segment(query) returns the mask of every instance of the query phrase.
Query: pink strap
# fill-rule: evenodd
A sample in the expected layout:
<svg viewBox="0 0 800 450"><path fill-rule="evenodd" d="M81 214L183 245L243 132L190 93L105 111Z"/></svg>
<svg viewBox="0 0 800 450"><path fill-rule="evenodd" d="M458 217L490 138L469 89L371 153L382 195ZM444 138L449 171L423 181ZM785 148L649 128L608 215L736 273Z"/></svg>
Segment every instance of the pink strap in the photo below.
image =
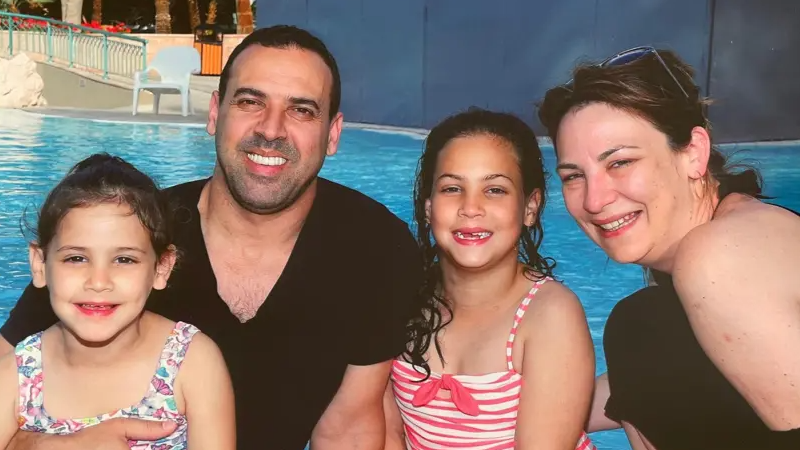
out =
<svg viewBox="0 0 800 450"><path fill-rule="evenodd" d="M542 285L547 281L553 279L549 277L546 277L534 283L534 284L529 292L520 304L515 314L514 322L508 338L506 351L507 367L509 371L514 370L513 364L512 353L513 345L519 324L520 324L527 309L531 301Z"/></svg>

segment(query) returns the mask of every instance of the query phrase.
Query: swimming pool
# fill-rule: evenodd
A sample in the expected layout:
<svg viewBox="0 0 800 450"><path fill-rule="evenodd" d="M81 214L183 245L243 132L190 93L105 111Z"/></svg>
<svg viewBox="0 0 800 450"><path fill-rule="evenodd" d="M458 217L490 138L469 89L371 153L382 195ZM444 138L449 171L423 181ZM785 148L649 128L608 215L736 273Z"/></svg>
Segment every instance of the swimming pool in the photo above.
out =
<svg viewBox="0 0 800 450"><path fill-rule="evenodd" d="M42 117L16 111L0 110L0 264L0 324L4 321L29 279L26 245L20 231L20 217L26 207L33 213L46 193L73 164L91 153L105 151L121 156L146 171L164 187L210 175L215 161L213 142L202 128L155 125L106 123L73 119ZM558 260L557 275L580 296L586 310L596 349L598 374L606 370L602 349L602 332L608 315L615 302L644 285L641 271L634 267L621 266L611 261L585 237L567 214L560 193L558 180L550 180L550 201L544 219L546 237L543 251ZM417 160L423 143L420 136L348 128L344 131L339 153L326 161L322 174L376 198L405 220L410 221L412 216L410 195ZM751 158L757 157L765 178L767 194L777 196L776 203L800 210L800 145L763 145L752 146ZM594 433L592 438L600 449L623 450L629 447L622 431ZM545 148L545 163L551 171L554 165L552 148Z"/></svg>

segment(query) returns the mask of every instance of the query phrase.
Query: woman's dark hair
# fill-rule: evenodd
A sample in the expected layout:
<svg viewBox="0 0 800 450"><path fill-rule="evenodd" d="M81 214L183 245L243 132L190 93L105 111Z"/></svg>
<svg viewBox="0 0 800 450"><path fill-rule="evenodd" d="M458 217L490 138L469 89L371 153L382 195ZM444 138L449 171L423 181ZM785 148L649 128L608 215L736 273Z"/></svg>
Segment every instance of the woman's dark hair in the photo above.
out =
<svg viewBox="0 0 800 450"><path fill-rule="evenodd" d="M625 64L601 66L591 64L579 65L573 72L573 79L571 83L553 88L547 92L537 114L556 147L559 127L565 115L593 103L602 103L635 115L647 121L667 136L670 147L675 151L681 151L689 144L693 127L703 127L710 133L711 129L706 113L709 100L701 97L699 87L693 82L694 70L671 50L657 50L665 64L680 83L679 87L653 52ZM757 169L741 164L729 165L727 157L716 148L712 147L708 164L706 184L710 189L716 188L720 200L731 193L740 193L759 198L765 198L762 194L762 178Z"/></svg>
<svg viewBox="0 0 800 450"><path fill-rule="evenodd" d="M514 115L474 108L447 118L433 128L426 139L423 153L419 161L414 190L414 214L417 227L417 239L423 253L425 275L418 299L423 313L410 324L410 348L403 356L407 362L424 369L427 378L431 371L424 357L432 342L442 362L443 358L437 335L451 320L453 311L449 301L438 292L443 277L438 260L438 249L432 238L430 227L426 219L425 204L432 194L435 172L439 154L448 143L456 138L485 135L501 139L512 146L518 160L523 182L523 191L526 199L536 191L540 191L541 198L532 227L522 226L519 244L519 258L531 268L525 273L532 278L539 276L553 276L555 261L540 255L538 250L543 238L541 214L545 207L547 174L544 168L541 150L534 132L528 125ZM443 317L442 308L448 313Z"/></svg>
<svg viewBox="0 0 800 450"><path fill-rule="evenodd" d="M76 164L58 184L50 191L39 211L36 228L27 227L34 231L36 244L46 256L48 247L54 238L60 223L67 213L74 208L88 207L106 203L127 204L149 233L151 242L157 256L161 256L168 251L173 239L173 229L169 203L166 196L157 186L151 178L121 158L104 153L92 155Z"/></svg>
<svg viewBox="0 0 800 450"><path fill-rule="evenodd" d="M710 134L711 126L706 113L710 100L701 96L699 87L693 82L694 70L671 50L656 50L666 66L676 78L679 86L655 54L650 53L625 64L600 66L592 64L579 65L573 72L572 82L550 89L546 94L538 113L540 120L545 127L557 152L557 137L560 124L566 114L594 103L602 103L637 116L649 122L666 136L672 151L681 151L689 144L694 127L704 127ZM716 194L720 200L732 193L739 193L762 199L767 197L762 194L763 182L759 170L744 164L729 164L728 159L718 148L712 146L705 177L707 194ZM653 270L645 269L646 281L661 284L668 281L668 276Z"/></svg>

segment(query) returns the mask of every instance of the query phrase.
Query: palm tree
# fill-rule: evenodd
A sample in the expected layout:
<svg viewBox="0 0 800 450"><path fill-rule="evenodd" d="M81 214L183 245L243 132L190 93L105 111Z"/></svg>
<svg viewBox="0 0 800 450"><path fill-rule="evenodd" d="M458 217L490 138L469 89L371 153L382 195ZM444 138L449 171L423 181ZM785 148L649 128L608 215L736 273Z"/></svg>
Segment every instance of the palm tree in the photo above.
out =
<svg viewBox="0 0 800 450"><path fill-rule="evenodd" d="M250 0L236 0L237 14L237 34L250 34L253 30L253 18Z"/></svg>
<svg viewBox="0 0 800 450"><path fill-rule="evenodd" d="M96 22L102 24L102 0L93 0L92 22Z"/></svg>
<svg viewBox="0 0 800 450"><path fill-rule="evenodd" d="M170 0L155 0L155 6L156 12L155 16L156 26L156 33L163 34L171 34L171 29Z"/></svg>
<svg viewBox="0 0 800 450"><path fill-rule="evenodd" d="M189 15L190 25L193 32L201 23L199 9L198 5L197 0L187 0L188 7L189 11Z"/></svg>

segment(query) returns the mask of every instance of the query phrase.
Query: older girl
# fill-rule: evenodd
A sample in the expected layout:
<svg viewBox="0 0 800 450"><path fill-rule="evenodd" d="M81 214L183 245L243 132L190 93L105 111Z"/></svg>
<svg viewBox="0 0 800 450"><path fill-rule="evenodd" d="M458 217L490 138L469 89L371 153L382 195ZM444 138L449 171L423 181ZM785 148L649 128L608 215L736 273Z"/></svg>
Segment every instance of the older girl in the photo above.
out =
<svg viewBox="0 0 800 450"><path fill-rule="evenodd" d="M415 215L418 225L418 238L425 251L427 277L421 297L427 306L424 319L412 324L413 342L408 354L394 363L386 400L388 427L387 449L407 448L416 450L450 448L491 449L594 449L583 431L591 398L595 357L582 304L570 290L552 279L553 262L537 253L542 237L541 214L545 204L545 174L535 134L524 122L511 115L474 109L447 119L430 131L420 163L415 195Z"/></svg>

